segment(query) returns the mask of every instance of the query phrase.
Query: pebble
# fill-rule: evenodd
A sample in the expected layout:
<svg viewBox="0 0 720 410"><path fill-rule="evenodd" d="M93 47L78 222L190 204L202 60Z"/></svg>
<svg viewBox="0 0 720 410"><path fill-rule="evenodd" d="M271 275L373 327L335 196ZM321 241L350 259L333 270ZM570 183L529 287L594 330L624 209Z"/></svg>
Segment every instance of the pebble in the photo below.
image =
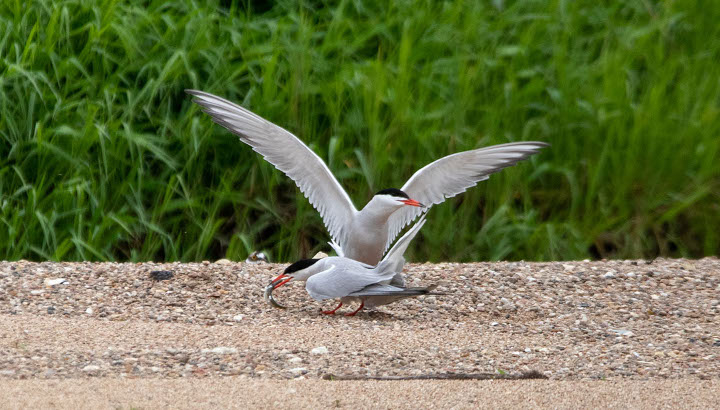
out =
<svg viewBox="0 0 720 410"><path fill-rule="evenodd" d="M298 376L308 373L308 369L307 369L303 367L299 367L297 368L293 368L289 370L293 375Z"/></svg>
<svg viewBox="0 0 720 410"><path fill-rule="evenodd" d="M150 276L152 280L159 281L164 281L172 279L174 277L174 273L172 271L164 270L156 270L158 271L154 271L150 272Z"/></svg>
<svg viewBox="0 0 720 410"><path fill-rule="evenodd" d="M46 279L44 280L44 284L47 286L53 286L61 284L68 284L67 280L64 278L58 278L54 279Z"/></svg>
<svg viewBox="0 0 720 410"><path fill-rule="evenodd" d="M201 353L208 354L208 353L213 354L218 354L222 355L238 353L236 348L220 346L221 347L217 347L210 349L203 349L202 348Z"/></svg>
<svg viewBox="0 0 720 410"><path fill-rule="evenodd" d="M191 263L68 263L0 262L0 307L15 328L0 366L0 378L74 378L100 375L110 377L220 377L293 379L318 378L325 374L418 376L430 372L483 373L501 369L508 374L536 369L555 379L609 379L696 378L720 376L720 341L717 328L720 281L720 260L712 257L693 262L694 270L682 270L683 260L655 259L650 276L643 261L549 262L407 264L407 283L419 286L434 284L447 295L414 298L360 313L354 318L323 316L317 310L335 307L312 301L302 286L288 286L275 293L288 310L274 309L263 302L262 289L286 264ZM78 330L107 326L107 340L89 340L87 345L70 346L50 339L43 343L36 323L52 327L76 322ZM151 282L148 271L174 271L172 280ZM47 285L44 278L67 279L68 286ZM127 333L127 328L144 329L159 334ZM249 333L261 343L241 342ZM342 314L356 306L343 306ZM88 366L97 366L97 370L82 370ZM239 277L240 266L248 273ZM602 277L610 272L615 280ZM392 342L392 349L381 348Z"/></svg>
<svg viewBox="0 0 720 410"><path fill-rule="evenodd" d="M82 370L86 372L89 372L96 371L100 370L100 366L96 365L86 365Z"/></svg>

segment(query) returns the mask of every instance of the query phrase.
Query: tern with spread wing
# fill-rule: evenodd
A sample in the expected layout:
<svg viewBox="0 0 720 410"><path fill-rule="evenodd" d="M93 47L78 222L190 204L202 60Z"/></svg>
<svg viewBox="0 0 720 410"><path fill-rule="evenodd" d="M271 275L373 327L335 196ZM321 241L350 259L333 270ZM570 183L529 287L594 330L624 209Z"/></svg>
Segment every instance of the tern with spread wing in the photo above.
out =
<svg viewBox="0 0 720 410"><path fill-rule="evenodd" d="M359 212L322 159L293 134L240 106L222 98L202 91L186 90L214 121L239 136L241 141L249 145L269 162L292 179L314 207L318 210L333 241L332 246L340 255L375 266L400 232L429 207L461 193L497 172L531 156L549 144L533 141L502 144L453 154L432 162L419 170L399 189L392 188L380 190Z"/></svg>
<svg viewBox="0 0 720 410"><path fill-rule="evenodd" d="M272 299L272 291L293 280L306 281L306 289L312 298L320 301L329 299L340 298L340 304L334 309L322 313L333 314L345 303L360 301L359 309L345 315L352 316L365 307L374 307L390 303L404 298L429 294L434 287L406 288L401 274L405 261L403 254L412 240L425 223L425 215L423 215L414 226L399 239L377 266L373 266L345 257L338 256L319 259L305 259L294 263L287 267L284 272L271 281L265 292L266 299L276 307L283 307Z"/></svg>

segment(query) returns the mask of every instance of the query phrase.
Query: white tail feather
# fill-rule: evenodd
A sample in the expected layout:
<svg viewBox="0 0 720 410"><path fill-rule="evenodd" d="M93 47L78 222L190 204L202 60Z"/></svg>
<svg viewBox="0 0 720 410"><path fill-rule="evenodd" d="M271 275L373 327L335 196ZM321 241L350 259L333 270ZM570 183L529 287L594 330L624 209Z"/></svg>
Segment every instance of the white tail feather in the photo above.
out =
<svg viewBox="0 0 720 410"><path fill-rule="evenodd" d="M337 256L342 257L344 257L344 252L341 246L338 244L333 240L329 242L328 243L335 252L336 252Z"/></svg>

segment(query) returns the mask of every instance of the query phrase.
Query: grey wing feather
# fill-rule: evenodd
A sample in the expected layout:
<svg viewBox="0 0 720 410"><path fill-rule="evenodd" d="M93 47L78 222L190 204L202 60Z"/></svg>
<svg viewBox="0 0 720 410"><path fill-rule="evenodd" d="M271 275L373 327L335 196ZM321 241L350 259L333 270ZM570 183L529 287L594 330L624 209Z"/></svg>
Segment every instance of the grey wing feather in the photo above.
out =
<svg viewBox="0 0 720 410"><path fill-rule="evenodd" d="M448 198L458 195L479 182L488 179L490 175L525 159L538 152L549 144L542 142L530 141L502 144L453 154L434 161L417 171L405 184L401 189L412 198L421 202L427 206L442 203ZM389 235L384 249L387 250L402 229L422 213L426 209L415 207L404 207L391 215L389 222Z"/></svg>
<svg viewBox="0 0 720 410"><path fill-rule="evenodd" d="M193 101L202 106L204 111L212 117L213 121L239 136L241 141L249 145L269 162L293 180L321 216L333 240L341 246L346 245L347 233L346 222L351 220L357 211L347 194L322 160L293 134L238 105L215 95L195 90L185 90L196 98Z"/></svg>
<svg viewBox="0 0 720 410"><path fill-rule="evenodd" d="M391 266L401 265L399 267L401 271L404 260L403 256L409 245L426 221L425 219L427 214L423 214L416 224L403 235L385 255L377 267L386 269Z"/></svg>
<svg viewBox="0 0 720 410"><path fill-rule="evenodd" d="M395 244L389 252L388 251L382 261L378 264L377 269L383 272L396 272L390 281L390 285L405 287L405 281L402 272L405 262L404 254L408 246L425 223L426 214L424 214L415 224L412 228L407 231Z"/></svg>
<svg viewBox="0 0 720 410"><path fill-rule="evenodd" d="M306 281L306 289L312 298L316 300L321 300L344 297L361 290L371 285L384 281L390 280L393 276L394 272L381 273L369 266L356 261L345 258L336 258L332 262L327 262L332 264L330 268L312 276Z"/></svg>
<svg viewBox="0 0 720 410"><path fill-rule="evenodd" d="M408 288L398 287L390 285L375 284L366 287L359 291L349 294L348 296L360 297L375 296L416 296L430 293L436 286L426 287L420 287Z"/></svg>

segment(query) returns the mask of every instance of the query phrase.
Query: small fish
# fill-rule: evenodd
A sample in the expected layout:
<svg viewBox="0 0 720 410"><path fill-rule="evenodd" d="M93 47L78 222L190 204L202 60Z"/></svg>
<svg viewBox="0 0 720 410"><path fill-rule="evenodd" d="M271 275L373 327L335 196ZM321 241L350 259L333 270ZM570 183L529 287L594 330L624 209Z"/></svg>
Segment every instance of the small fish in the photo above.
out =
<svg viewBox="0 0 720 410"><path fill-rule="evenodd" d="M273 298L272 293L273 292L275 283L274 282L270 282L266 287L264 293L264 299L272 306L276 308L282 309L286 309L286 307L282 305L281 305Z"/></svg>

